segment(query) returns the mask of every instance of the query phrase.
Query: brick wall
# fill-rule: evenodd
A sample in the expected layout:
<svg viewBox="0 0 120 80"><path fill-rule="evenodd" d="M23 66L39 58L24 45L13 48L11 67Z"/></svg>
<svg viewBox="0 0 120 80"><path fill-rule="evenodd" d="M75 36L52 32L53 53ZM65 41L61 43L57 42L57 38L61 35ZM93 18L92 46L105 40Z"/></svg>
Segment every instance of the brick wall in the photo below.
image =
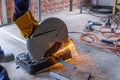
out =
<svg viewBox="0 0 120 80"><path fill-rule="evenodd" d="M43 13L47 13L54 12L66 9L67 8L69 8L70 0L41 0L41 12ZM12 18L14 9L14 4L13 0L6 0L7 7L7 11L8 21L11 22L12 22ZM29 0L31 1L31 5L30 10L31 10L33 15L36 17L37 17L38 13L37 15L38 7L37 8L38 4L38 0ZM81 0L73 0L73 4L74 6L78 6L79 5L79 1Z"/></svg>
<svg viewBox="0 0 120 80"><path fill-rule="evenodd" d="M93 0L83 0L82 3L84 7L90 7L91 5L91 1Z"/></svg>
<svg viewBox="0 0 120 80"><path fill-rule="evenodd" d="M31 4L30 9L32 13L35 17L37 17L38 7L38 0L31 0Z"/></svg>
<svg viewBox="0 0 120 80"><path fill-rule="evenodd" d="M71 0L41 0L42 4L41 6L42 10L42 12L46 12L57 11L62 10L69 7L70 1ZM75 5L76 3L78 7L78 5L80 0L73 0L73 4Z"/></svg>
<svg viewBox="0 0 120 80"><path fill-rule="evenodd" d="M13 0L6 0L6 2L7 14L8 22L11 22L12 20L14 9L14 4Z"/></svg>
<svg viewBox="0 0 120 80"><path fill-rule="evenodd" d="M64 10L64 9L69 8L70 0L41 0L41 12L43 13L47 13L59 11ZM37 1L39 0L32 0L32 6L31 10L34 16L37 17L37 13L38 9L37 4L38 6ZM81 0L73 0L73 5L75 6L79 6L79 1ZM69 10L70 9L68 9L68 10Z"/></svg>

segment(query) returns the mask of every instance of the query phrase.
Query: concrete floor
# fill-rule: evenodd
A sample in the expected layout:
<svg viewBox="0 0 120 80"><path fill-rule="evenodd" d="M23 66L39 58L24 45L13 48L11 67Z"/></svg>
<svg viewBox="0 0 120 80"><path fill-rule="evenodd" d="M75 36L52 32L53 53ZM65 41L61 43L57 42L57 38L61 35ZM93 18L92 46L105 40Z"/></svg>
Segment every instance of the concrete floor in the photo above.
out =
<svg viewBox="0 0 120 80"><path fill-rule="evenodd" d="M71 70L66 67L61 65L58 67L54 66L43 72L35 75L29 75L27 72L20 68L18 69L16 69L15 61L14 61L7 63L2 63L2 64L8 71L11 80L57 80L49 75L49 71L53 71L64 76L65 77L71 80L87 80L89 72L90 73L92 73L93 77L94 75L95 80L120 80L120 58L115 53L111 52L105 52L98 49L93 48L89 46L82 44L79 40L80 34L73 34L69 33L69 35L73 40L76 45L77 51L78 52L74 52L71 54L74 54L73 59L69 61L71 64L77 67L75 70ZM15 56L18 54L26 51L25 40L26 39L22 38L18 29L15 24L13 24L11 25L5 26L1 28L0 29L0 35L1 39L0 40L0 44L7 54L7 52L12 52L16 55ZM42 15L42 20L48 17L57 17L63 20L66 24L69 32L79 32L84 30L86 21L89 20L95 21L99 21L99 18L92 16L88 14L79 14L79 10L77 9L73 10L75 11L69 12L59 12L55 14L46 15Z"/></svg>

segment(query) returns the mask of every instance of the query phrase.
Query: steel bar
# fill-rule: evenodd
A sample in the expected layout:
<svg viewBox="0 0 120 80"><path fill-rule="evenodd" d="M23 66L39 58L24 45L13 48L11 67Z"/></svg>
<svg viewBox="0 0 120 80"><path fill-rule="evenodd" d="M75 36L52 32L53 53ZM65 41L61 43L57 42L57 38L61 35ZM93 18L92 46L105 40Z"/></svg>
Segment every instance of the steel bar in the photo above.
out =
<svg viewBox="0 0 120 80"><path fill-rule="evenodd" d="M3 25L8 24L7 13L6 8L7 4L6 6L6 0L1 0L1 4L0 5L2 8L2 12L0 14L2 14L2 23L1 24Z"/></svg>
<svg viewBox="0 0 120 80"><path fill-rule="evenodd" d="M41 20L41 0L38 0L38 18L40 22Z"/></svg>
<svg viewBox="0 0 120 80"><path fill-rule="evenodd" d="M74 70L76 67L60 59L57 60L57 61L71 69Z"/></svg>
<svg viewBox="0 0 120 80"><path fill-rule="evenodd" d="M82 13L82 4L83 6L82 1L84 0L80 0L80 13Z"/></svg>
<svg viewBox="0 0 120 80"><path fill-rule="evenodd" d="M72 11L73 7L73 0L70 0L70 11Z"/></svg>
<svg viewBox="0 0 120 80"><path fill-rule="evenodd" d="M51 74L49 75L60 80L69 80L69 79L62 76L54 72L50 72L49 74Z"/></svg>

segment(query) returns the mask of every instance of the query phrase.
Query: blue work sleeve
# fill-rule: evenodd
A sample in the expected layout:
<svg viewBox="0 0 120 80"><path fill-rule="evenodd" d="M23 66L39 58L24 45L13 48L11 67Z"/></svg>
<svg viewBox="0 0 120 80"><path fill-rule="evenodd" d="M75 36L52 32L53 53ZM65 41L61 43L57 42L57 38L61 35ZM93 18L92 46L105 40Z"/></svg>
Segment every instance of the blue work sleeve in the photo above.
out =
<svg viewBox="0 0 120 80"><path fill-rule="evenodd" d="M14 0L14 11L15 9L14 15L17 19L18 18L23 15L27 10L28 12L29 4L29 0Z"/></svg>
<svg viewBox="0 0 120 80"><path fill-rule="evenodd" d="M10 80L7 70L2 66L0 64L0 80Z"/></svg>

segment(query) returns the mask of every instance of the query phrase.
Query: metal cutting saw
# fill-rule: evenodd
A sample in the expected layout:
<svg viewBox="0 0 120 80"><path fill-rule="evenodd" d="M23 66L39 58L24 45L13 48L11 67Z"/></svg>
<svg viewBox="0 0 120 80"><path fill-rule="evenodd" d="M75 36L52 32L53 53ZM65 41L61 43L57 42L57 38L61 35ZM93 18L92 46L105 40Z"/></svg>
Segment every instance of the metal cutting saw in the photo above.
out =
<svg viewBox="0 0 120 80"><path fill-rule="evenodd" d="M28 50L24 53L19 53L21 54L17 55L16 60L16 65L17 63L18 67L21 67L25 69L25 70L31 74L35 74L37 72L45 69L59 62L59 60L63 60L64 61L68 59L72 58L71 49L70 49L73 45L73 41L69 38L68 33L67 27L65 23L60 19L59 18L51 17L52 18L48 18L42 21L38 24L38 26L33 32L30 37L28 37L26 41L27 42L26 46L27 44L27 48Z"/></svg>

